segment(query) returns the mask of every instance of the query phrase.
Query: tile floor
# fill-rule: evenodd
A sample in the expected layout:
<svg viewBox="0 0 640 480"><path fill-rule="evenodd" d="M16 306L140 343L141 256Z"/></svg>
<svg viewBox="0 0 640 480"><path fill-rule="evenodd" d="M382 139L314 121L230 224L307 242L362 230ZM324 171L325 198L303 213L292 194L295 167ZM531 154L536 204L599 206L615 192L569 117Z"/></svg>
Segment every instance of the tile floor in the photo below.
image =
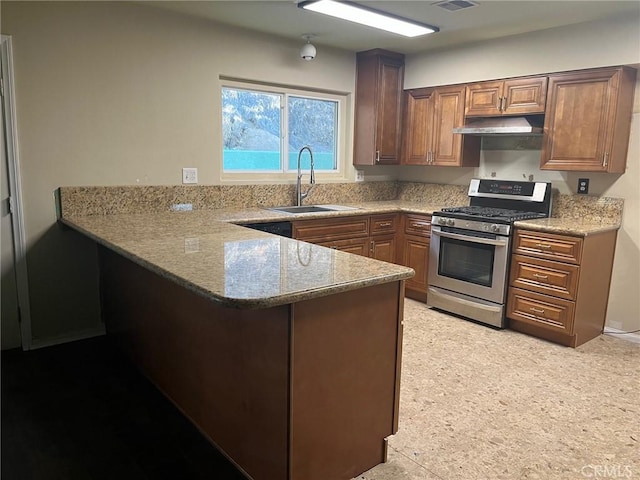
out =
<svg viewBox="0 0 640 480"><path fill-rule="evenodd" d="M640 345L607 335L601 336L575 349L557 345L508 330L499 331L434 311L417 302L406 300L399 432L389 440L389 460L356 478L364 480L421 479L453 480L640 478Z"/></svg>

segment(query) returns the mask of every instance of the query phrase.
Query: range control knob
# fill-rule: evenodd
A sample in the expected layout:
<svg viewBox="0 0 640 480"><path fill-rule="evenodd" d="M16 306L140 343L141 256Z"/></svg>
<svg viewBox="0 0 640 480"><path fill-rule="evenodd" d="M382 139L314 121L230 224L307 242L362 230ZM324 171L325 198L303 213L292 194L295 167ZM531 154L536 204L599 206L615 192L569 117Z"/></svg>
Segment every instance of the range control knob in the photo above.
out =
<svg viewBox="0 0 640 480"><path fill-rule="evenodd" d="M454 226L455 224L455 223L454 219L450 219L452 218L446 220L448 221L446 222L448 226Z"/></svg>
<svg viewBox="0 0 640 480"><path fill-rule="evenodd" d="M447 221L445 218L439 218L438 221L439 224L442 225L446 225Z"/></svg>
<svg viewBox="0 0 640 480"><path fill-rule="evenodd" d="M492 224L490 228L492 232L499 232L500 229L499 225L495 224Z"/></svg>

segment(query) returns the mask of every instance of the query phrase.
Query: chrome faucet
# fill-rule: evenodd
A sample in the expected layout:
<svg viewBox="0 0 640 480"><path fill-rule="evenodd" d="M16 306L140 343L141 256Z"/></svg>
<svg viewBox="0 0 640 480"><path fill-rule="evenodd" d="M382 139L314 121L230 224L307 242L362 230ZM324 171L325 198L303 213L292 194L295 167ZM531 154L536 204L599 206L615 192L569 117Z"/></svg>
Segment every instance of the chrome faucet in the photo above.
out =
<svg viewBox="0 0 640 480"><path fill-rule="evenodd" d="M314 164L314 160L312 151L309 145L304 145L299 151L297 161L297 175L296 192L297 206L301 206L303 200L308 196L315 183ZM301 180L302 176L301 167L301 156L304 150L308 150L310 157L310 186L306 193L302 193L301 188Z"/></svg>

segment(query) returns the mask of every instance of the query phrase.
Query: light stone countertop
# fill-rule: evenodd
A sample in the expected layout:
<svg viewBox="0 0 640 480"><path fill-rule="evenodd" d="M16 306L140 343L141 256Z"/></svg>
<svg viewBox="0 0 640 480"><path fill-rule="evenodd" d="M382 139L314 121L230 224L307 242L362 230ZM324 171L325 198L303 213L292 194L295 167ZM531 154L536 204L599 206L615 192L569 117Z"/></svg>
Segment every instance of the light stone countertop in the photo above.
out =
<svg viewBox="0 0 640 480"><path fill-rule="evenodd" d="M416 202L394 200L340 204L356 208L352 210L320 212L294 215L259 207L134 214L96 215L61 218L63 223L139 264L196 292L224 305L237 308L266 308L378 284L410 278L414 273L412 269L249 229L233 224L285 221L400 212L430 215L445 206ZM620 223L576 218L547 218L515 222L517 227L545 232L583 236L620 228Z"/></svg>
<svg viewBox="0 0 640 480"><path fill-rule="evenodd" d="M515 227L542 232L578 236L586 236L619 229L621 225L617 220L609 221L605 220L599 221L592 219L560 218L553 217L549 218L517 221L514 223Z"/></svg>
<svg viewBox="0 0 640 480"><path fill-rule="evenodd" d="M222 305L237 308L267 308L380 284L407 279L413 276L414 271L410 268L253 230L221 221L219 211L200 211L145 214L99 215L61 219L63 223L140 265Z"/></svg>

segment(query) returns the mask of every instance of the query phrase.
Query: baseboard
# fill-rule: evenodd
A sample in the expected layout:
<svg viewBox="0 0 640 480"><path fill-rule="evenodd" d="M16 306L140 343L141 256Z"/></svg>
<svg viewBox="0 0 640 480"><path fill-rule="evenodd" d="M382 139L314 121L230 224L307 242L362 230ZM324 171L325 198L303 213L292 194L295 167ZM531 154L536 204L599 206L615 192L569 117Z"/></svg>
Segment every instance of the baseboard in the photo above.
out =
<svg viewBox="0 0 640 480"><path fill-rule="evenodd" d="M37 349L71 342L95 337L105 335L106 331L104 325L99 326L94 328L77 331L53 337L41 339L32 339L31 345L31 349Z"/></svg>
<svg viewBox="0 0 640 480"><path fill-rule="evenodd" d="M635 343L640 343L640 334L634 333L625 333L623 331L609 327L605 327L603 334L611 334L612 337L618 338L629 341Z"/></svg>

